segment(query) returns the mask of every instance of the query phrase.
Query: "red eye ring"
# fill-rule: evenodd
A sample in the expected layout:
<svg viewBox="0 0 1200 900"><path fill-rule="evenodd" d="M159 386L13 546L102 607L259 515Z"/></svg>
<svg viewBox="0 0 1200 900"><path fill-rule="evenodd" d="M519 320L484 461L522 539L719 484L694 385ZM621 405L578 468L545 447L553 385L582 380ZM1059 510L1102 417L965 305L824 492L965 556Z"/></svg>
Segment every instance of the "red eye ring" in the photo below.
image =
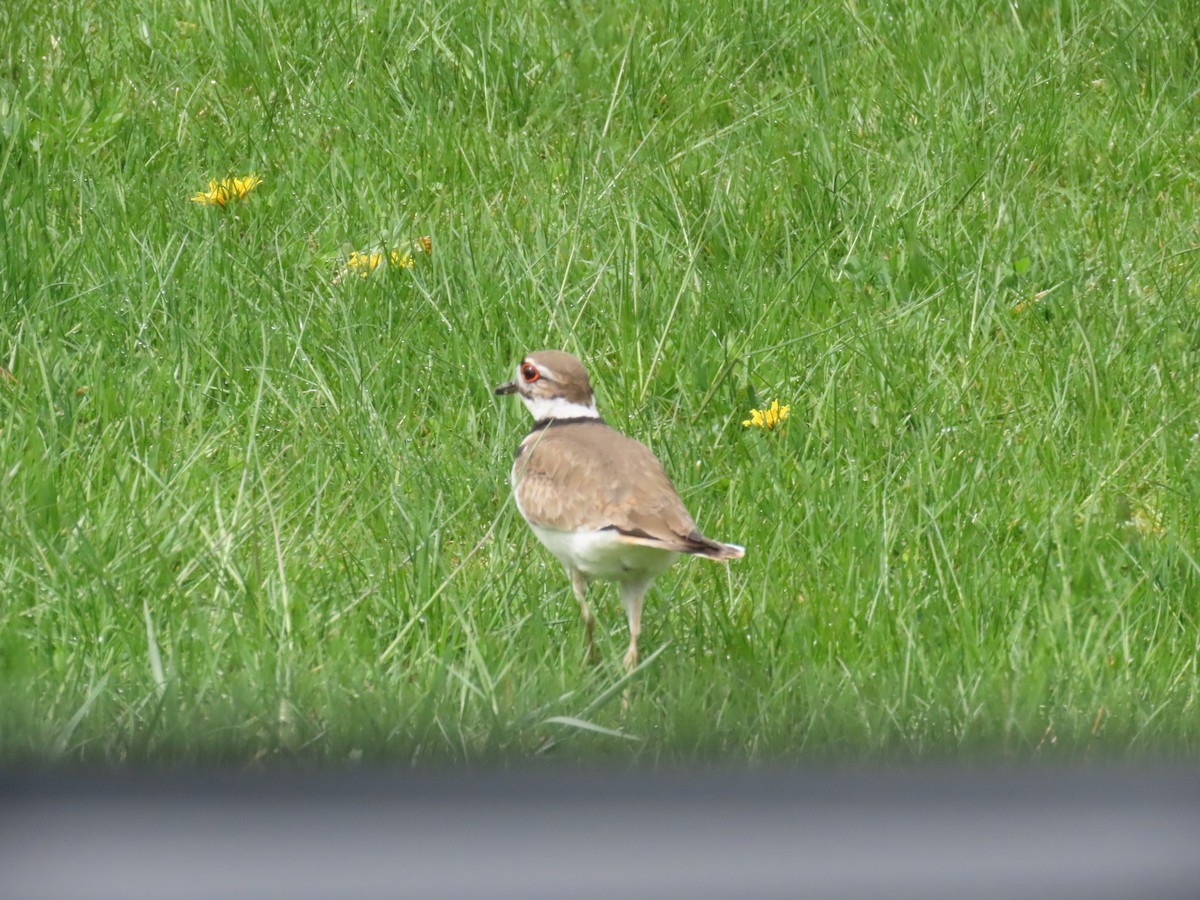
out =
<svg viewBox="0 0 1200 900"><path fill-rule="evenodd" d="M526 382L535 382L540 376L540 374L536 367L529 363L524 363L521 368L521 375Z"/></svg>

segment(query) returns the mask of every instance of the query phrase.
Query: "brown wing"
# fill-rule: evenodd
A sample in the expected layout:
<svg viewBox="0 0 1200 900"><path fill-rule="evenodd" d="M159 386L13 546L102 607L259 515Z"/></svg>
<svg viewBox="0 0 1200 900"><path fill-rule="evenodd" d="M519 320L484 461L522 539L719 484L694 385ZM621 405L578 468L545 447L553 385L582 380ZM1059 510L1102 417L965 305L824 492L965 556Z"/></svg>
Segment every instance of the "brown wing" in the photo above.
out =
<svg viewBox="0 0 1200 900"><path fill-rule="evenodd" d="M526 518L536 525L565 530L580 528L611 528L635 541L687 552L702 552L695 539L703 541L669 478L648 448L599 422L575 422L551 426L528 435L514 465L517 502Z"/></svg>

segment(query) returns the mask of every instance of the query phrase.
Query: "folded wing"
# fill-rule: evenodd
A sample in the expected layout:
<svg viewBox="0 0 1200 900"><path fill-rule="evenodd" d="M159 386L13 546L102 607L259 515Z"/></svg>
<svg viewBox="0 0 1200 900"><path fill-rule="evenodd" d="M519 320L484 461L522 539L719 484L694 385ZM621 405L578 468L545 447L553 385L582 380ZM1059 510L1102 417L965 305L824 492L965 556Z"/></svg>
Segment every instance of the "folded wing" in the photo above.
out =
<svg viewBox="0 0 1200 900"><path fill-rule="evenodd" d="M723 560L742 557L744 548L711 540L701 535L655 455L642 444L615 431L600 421L552 424L527 436L513 468L517 502L526 518L535 525L567 531L578 529L612 530L630 543Z"/></svg>

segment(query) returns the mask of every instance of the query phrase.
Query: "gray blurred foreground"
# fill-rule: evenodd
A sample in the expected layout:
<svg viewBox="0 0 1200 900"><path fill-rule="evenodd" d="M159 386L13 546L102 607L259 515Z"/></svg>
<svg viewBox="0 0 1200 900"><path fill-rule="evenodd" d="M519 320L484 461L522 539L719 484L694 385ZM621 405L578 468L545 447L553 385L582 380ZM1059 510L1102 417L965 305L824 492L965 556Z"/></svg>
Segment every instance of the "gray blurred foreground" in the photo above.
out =
<svg viewBox="0 0 1200 900"><path fill-rule="evenodd" d="M1200 779L1196 771L1141 773L1129 770L1031 771L904 770L869 773L808 772L624 774L554 770L491 773L367 773L0 775L0 898L148 898L437 898L802 897L961 898L985 897L1200 898Z"/></svg>

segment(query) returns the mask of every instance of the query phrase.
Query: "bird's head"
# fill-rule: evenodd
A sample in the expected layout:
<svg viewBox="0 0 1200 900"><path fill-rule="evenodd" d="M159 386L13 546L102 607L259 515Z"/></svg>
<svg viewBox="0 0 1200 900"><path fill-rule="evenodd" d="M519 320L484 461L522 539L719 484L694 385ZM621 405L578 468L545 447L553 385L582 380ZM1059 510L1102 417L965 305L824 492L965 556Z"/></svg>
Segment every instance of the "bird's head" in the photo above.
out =
<svg viewBox="0 0 1200 900"><path fill-rule="evenodd" d="M517 366L513 380L495 387L495 394L517 394L537 421L570 418L599 418L591 385L585 368L575 356L559 350L543 350L527 354Z"/></svg>

